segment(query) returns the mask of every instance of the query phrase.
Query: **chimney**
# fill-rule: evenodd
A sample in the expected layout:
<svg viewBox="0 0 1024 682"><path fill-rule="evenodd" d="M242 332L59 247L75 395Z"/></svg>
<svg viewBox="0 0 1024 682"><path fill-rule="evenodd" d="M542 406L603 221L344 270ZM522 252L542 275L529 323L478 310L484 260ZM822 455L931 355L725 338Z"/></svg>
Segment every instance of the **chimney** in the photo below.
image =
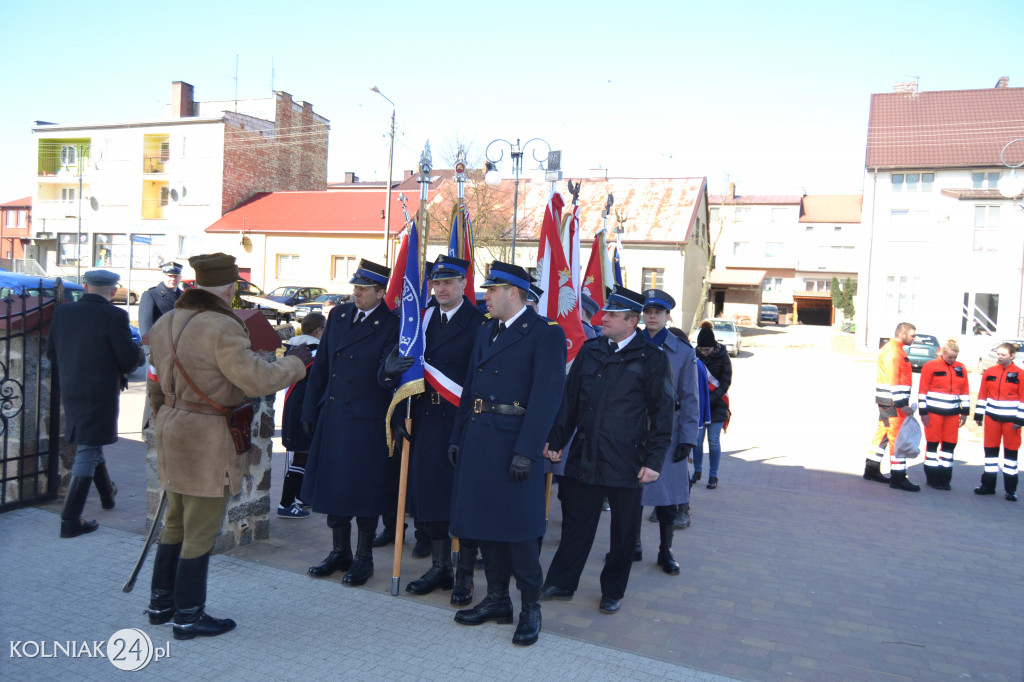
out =
<svg viewBox="0 0 1024 682"><path fill-rule="evenodd" d="M354 172L344 172L344 184L351 184L359 181L358 176L356 176Z"/></svg>
<svg viewBox="0 0 1024 682"><path fill-rule="evenodd" d="M185 118L194 116L194 89L192 85L181 81L176 81L172 83L171 118Z"/></svg>
<svg viewBox="0 0 1024 682"><path fill-rule="evenodd" d="M916 94L918 90L918 85L916 81L909 82L902 82L894 84L893 89L894 93L909 94Z"/></svg>
<svg viewBox="0 0 1024 682"><path fill-rule="evenodd" d="M999 78L994 88L1009 88L1009 79L1008 75L1003 77Z"/></svg>
<svg viewBox="0 0 1024 682"><path fill-rule="evenodd" d="M736 196L735 190L736 186L735 182L730 182L729 185L728 194L727 198L730 200L735 200Z"/></svg>
<svg viewBox="0 0 1024 682"><path fill-rule="evenodd" d="M408 179L413 177L416 173L416 171L412 170L405 170L403 180L408 180Z"/></svg>

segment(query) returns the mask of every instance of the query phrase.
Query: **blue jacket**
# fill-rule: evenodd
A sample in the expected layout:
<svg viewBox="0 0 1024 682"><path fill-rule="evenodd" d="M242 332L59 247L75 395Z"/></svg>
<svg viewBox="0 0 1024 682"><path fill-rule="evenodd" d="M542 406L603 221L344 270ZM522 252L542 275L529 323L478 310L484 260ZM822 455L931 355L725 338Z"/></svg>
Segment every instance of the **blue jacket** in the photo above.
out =
<svg viewBox="0 0 1024 682"><path fill-rule="evenodd" d="M453 487L450 530L453 536L482 540L514 542L540 538L545 533L545 486L543 450L559 407L565 382L566 336L558 324L542 319L528 305L519 318L491 343L499 321L493 319L482 325L477 333L450 441L460 446ZM509 406L516 404L526 409L523 416L477 412L473 410L476 399ZM508 472L510 463L515 454L522 454L534 461L526 481L511 482Z"/></svg>

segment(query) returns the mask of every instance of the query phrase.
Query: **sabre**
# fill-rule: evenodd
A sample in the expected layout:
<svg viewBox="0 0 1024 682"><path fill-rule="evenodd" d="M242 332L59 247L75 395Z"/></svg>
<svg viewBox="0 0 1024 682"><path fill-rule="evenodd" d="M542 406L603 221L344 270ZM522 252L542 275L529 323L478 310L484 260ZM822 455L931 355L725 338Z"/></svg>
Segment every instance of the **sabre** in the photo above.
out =
<svg viewBox="0 0 1024 682"><path fill-rule="evenodd" d="M167 496L166 490L162 490L156 513L154 517L153 523L148 534L142 551L128 579L121 589L125 593L131 593L151 546L156 538L158 526L160 526L164 510L166 506Z"/></svg>

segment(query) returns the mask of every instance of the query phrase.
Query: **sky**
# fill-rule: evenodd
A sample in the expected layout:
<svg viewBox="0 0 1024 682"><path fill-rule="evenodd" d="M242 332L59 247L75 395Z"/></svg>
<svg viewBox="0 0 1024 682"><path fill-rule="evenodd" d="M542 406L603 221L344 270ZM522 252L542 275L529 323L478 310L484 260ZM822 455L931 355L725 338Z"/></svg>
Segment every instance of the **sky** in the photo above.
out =
<svg viewBox="0 0 1024 682"><path fill-rule="evenodd" d="M891 91L894 83L917 80L921 91L992 88L1001 76L1010 76L1010 87L1024 87L1024 53L1018 48L1024 1L996 0L974 7L958 2L761 2L697 3L681 0L492 3L350 2L268 3L254 0L241 4L184 1L168 4L111 1L95 3L5 1L0 7L0 82L7 94L0 109L0 203L32 195L36 165L31 129L36 120L68 124L163 119L173 80L193 84L197 101L269 97L273 90L284 90L330 121L328 181L341 181L348 170L365 180L387 179L391 104L370 88L376 85L395 105L394 177L414 167L428 139L438 168L450 166L451 151L462 142L479 165L490 141L540 138L561 151L563 172L570 177L707 177L713 195L735 182L739 194L857 194L862 190L869 95ZM526 148L525 174L548 149L541 141ZM491 145L492 159L504 149L503 175L511 178L508 144Z"/></svg>

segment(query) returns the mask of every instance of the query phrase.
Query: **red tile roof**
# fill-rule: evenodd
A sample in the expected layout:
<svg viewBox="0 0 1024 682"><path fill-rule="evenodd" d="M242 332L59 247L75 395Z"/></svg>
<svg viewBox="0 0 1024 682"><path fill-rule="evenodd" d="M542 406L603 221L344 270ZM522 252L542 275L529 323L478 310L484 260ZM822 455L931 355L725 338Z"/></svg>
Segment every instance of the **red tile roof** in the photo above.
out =
<svg viewBox="0 0 1024 682"><path fill-rule="evenodd" d="M980 189L964 188L960 189L952 188L945 188L940 191L943 195L963 200L1005 200L1006 198L996 189Z"/></svg>
<svg viewBox="0 0 1024 682"><path fill-rule="evenodd" d="M262 233L290 233L305 232L328 233L370 233L383 232L384 222L383 216L385 197L383 192L294 191L259 193L225 215L205 230L212 233L235 232L243 231ZM392 191L391 232L396 235L404 226L404 219L398 191ZM414 215L419 205L419 195L406 193L408 210Z"/></svg>
<svg viewBox="0 0 1024 682"><path fill-rule="evenodd" d="M802 196L796 195L738 195L731 198L724 195L711 195L709 198L709 207L714 207L723 205L795 205L800 204Z"/></svg>
<svg viewBox="0 0 1024 682"><path fill-rule="evenodd" d="M1024 88L999 87L981 90L969 90L875 94L871 96L865 165L867 169L1001 167L1000 152L1007 143L1016 138L1024 137ZM1021 143L1014 159L1006 159L1013 163L1021 162L1024 143Z"/></svg>
<svg viewBox="0 0 1024 682"><path fill-rule="evenodd" d="M0 203L0 207L23 208L31 208L32 204L32 197L31 196L18 200L9 201L4 203Z"/></svg>
<svg viewBox="0 0 1024 682"><path fill-rule="evenodd" d="M863 195L809 195L802 198L800 223L861 223L861 218Z"/></svg>

